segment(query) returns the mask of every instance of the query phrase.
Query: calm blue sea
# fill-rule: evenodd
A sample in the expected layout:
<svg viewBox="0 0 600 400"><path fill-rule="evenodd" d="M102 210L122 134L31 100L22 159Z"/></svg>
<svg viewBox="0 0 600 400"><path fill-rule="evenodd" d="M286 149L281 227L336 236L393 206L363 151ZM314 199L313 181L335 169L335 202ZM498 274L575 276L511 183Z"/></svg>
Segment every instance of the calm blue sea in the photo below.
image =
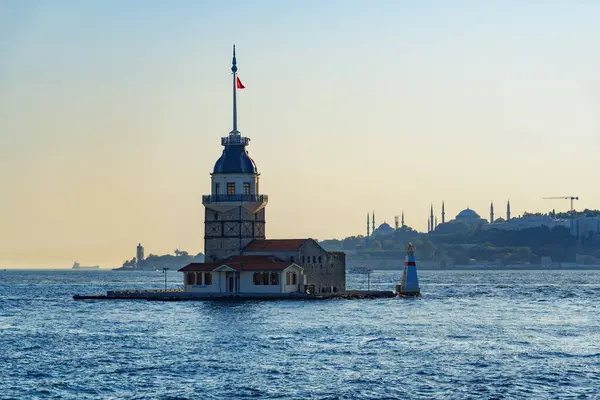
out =
<svg viewBox="0 0 600 400"><path fill-rule="evenodd" d="M165 284L161 272L66 271L0 271L0 399L526 399L600 399L600 271L419 271L423 298L417 299L351 300L339 301L154 302L138 301L73 301L71 295L129 288L160 288ZM384 271L372 274L371 287L392 290L401 277L399 272ZM349 288L366 289L365 276L348 276ZM172 271L169 286L181 283L181 277Z"/></svg>

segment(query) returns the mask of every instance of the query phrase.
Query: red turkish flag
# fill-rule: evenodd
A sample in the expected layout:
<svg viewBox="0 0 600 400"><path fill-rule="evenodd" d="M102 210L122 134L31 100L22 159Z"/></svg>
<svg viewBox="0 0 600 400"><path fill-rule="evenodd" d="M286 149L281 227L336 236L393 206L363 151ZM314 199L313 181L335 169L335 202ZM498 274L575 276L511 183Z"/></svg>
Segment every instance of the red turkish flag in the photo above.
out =
<svg viewBox="0 0 600 400"><path fill-rule="evenodd" d="M244 89L245 87L240 80L239 77L236 76L236 85L237 89Z"/></svg>

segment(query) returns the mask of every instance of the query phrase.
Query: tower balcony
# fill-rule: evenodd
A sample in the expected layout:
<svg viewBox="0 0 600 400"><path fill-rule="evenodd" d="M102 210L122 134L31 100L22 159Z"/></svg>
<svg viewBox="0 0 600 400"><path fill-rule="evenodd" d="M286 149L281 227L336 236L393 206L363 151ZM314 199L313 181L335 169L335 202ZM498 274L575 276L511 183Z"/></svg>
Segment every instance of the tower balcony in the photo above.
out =
<svg viewBox="0 0 600 400"><path fill-rule="evenodd" d="M223 212L241 206L252 212L256 212L266 206L268 202L268 195L202 195L202 202L205 207L219 212Z"/></svg>
<svg viewBox="0 0 600 400"><path fill-rule="evenodd" d="M250 138L245 137L238 135L230 135L227 137L222 137L221 139L221 143L223 146L232 145L241 145L246 146L250 143Z"/></svg>
<svg viewBox="0 0 600 400"><path fill-rule="evenodd" d="M202 203L205 204L217 203L226 202L268 202L268 195L202 195Z"/></svg>

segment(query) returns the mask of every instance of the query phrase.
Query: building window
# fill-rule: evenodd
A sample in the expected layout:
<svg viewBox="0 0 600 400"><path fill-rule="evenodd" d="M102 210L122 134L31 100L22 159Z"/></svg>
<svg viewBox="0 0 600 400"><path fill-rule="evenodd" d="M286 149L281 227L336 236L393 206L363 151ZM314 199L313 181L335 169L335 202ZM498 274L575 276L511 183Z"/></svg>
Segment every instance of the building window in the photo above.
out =
<svg viewBox="0 0 600 400"><path fill-rule="evenodd" d="M279 285L279 277L278 273L260 272L255 272L253 275L253 285Z"/></svg>
<svg viewBox="0 0 600 400"><path fill-rule="evenodd" d="M209 272L205 272L204 275L204 285L212 285L212 274Z"/></svg>
<svg viewBox="0 0 600 400"><path fill-rule="evenodd" d="M313 256L313 263L316 263L316 256Z"/></svg>
<svg viewBox="0 0 600 400"><path fill-rule="evenodd" d="M186 276L186 284L189 285L193 285L194 283L195 274L193 273L187 273Z"/></svg>
<svg viewBox="0 0 600 400"><path fill-rule="evenodd" d="M195 273L195 284L198 285L202 285L202 272L197 272L199 273Z"/></svg>
<svg viewBox="0 0 600 400"><path fill-rule="evenodd" d="M290 285L291 283L291 272L288 271L286 274L286 285Z"/></svg>
<svg viewBox="0 0 600 400"><path fill-rule="evenodd" d="M221 184L217 183L215 185L215 195L217 195L217 197L220 193L220 185Z"/></svg>
<svg viewBox="0 0 600 400"><path fill-rule="evenodd" d="M243 189L244 195L248 196L249 194L250 196L250 183L244 183L243 185Z"/></svg>
<svg viewBox="0 0 600 400"><path fill-rule="evenodd" d="M318 256L318 262L321 263L322 261L322 256Z"/></svg>
<svg viewBox="0 0 600 400"><path fill-rule="evenodd" d="M279 285L279 273L276 272L272 272L270 275L271 281L271 285Z"/></svg>
<svg viewBox="0 0 600 400"><path fill-rule="evenodd" d="M235 195L235 183L227 183L227 195L231 196L234 195Z"/></svg>
<svg viewBox="0 0 600 400"><path fill-rule="evenodd" d="M305 256L302 256L302 262L304 265L305 261Z"/></svg>
<svg viewBox="0 0 600 400"><path fill-rule="evenodd" d="M214 216L216 221L217 220L219 219L219 213L217 212L215 212Z"/></svg>
<svg viewBox="0 0 600 400"><path fill-rule="evenodd" d="M295 257L293 256L291 256L291 262L295 262Z"/></svg>
<svg viewBox="0 0 600 400"><path fill-rule="evenodd" d="M297 275L294 271L294 273L292 273L292 285L296 285L297 283Z"/></svg>

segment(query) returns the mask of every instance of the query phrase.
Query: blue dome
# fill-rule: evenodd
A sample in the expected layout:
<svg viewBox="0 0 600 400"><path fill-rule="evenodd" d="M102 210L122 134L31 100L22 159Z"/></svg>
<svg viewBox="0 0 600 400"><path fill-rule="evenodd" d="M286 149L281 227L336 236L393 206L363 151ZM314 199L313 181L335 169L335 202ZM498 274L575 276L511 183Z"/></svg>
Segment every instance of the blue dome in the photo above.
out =
<svg viewBox="0 0 600 400"><path fill-rule="evenodd" d="M258 172L255 162L249 157L245 145L226 145L221 156L215 164L213 174L222 173L257 174Z"/></svg>

